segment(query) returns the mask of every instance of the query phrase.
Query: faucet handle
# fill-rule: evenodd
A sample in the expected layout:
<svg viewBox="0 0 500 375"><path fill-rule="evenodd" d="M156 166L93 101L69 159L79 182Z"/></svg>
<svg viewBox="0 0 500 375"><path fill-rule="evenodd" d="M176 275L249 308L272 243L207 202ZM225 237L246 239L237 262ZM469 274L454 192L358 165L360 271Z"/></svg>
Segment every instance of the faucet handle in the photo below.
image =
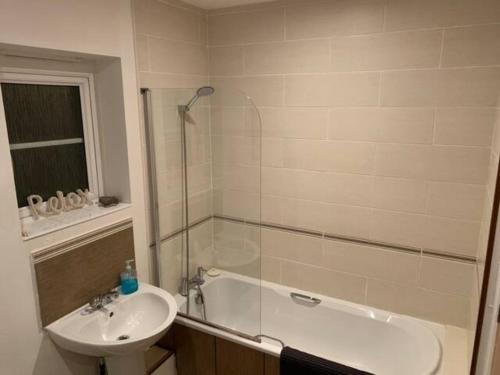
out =
<svg viewBox="0 0 500 375"><path fill-rule="evenodd" d="M119 297L119 291L118 287L114 287L116 288L111 289L108 294L111 295L112 298L115 299Z"/></svg>
<svg viewBox="0 0 500 375"><path fill-rule="evenodd" d="M197 269L197 273L198 277L202 278L207 271L208 270L203 267L204 266L199 266Z"/></svg>
<svg viewBox="0 0 500 375"><path fill-rule="evenodd" d="M115 289L112 289L108 292L102 296L103 304L104 305L110 303L119 297L119 293L116 287Z"/></svg>
<svg viewBox="0 0 500 375"><path fill-rule="evenodd" d="M90 308L95 310L96 309L102 308L103 304L103 297L102 295L99 295L92 297L90 301L89 302L89 306Z"/></svg>

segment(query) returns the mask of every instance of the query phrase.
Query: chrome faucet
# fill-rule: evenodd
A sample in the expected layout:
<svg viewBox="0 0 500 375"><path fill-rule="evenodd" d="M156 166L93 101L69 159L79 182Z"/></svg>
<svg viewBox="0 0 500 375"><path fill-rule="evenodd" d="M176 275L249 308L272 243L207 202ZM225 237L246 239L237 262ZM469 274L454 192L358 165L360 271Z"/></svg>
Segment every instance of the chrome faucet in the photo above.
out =
<svg viewBox="0 0 500 375"><path fill-rule="evenodd" d="M197 269L197 272L195 276L191 279L191 283L195 286L203 285L205 283L204 276L207 271L201 266L200 265Z"/></svg>
<svg viewBox="0 0 500 375"><path fill-rule="evenodd" d="M183 277L181 281L180 291L179 291L182 296L186 296L189 294L189 290L193 289L197 289L197 288L205 283L204 274L205 276L206 270L201 266L197 267L197 272L195 276L188 280L186 277Z"/></svg>
<svg viewBox="0 0 500 375"><path fill-rule="evenodd" d="M94 296L89 302L89 306L82 311L82 315L88 315L93 313L96 311L102 311L106 312L108 310L104 307L111 303L119 297L118 289L116 288L106 293Z"/></svg>

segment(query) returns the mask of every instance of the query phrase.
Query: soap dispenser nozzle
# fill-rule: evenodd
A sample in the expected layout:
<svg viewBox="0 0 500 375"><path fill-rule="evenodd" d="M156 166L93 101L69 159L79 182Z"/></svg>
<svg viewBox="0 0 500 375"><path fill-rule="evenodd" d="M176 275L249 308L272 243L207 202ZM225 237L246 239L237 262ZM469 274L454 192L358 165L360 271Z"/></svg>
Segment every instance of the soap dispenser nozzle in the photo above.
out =
<svg viewBox="0 0 500 375"><path fill-rule="evenodd" d="M135 259L128 259L130 260L126 260L125 262L127 270L131 270L133 268L132 266L135 261Z"/></svg>

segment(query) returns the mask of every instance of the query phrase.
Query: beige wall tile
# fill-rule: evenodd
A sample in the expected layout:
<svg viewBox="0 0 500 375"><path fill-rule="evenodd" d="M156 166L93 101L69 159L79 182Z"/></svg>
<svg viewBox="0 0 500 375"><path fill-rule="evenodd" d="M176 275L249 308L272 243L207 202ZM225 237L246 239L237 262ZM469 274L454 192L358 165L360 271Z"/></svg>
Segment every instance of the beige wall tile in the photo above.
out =
<svg viewBox="0 0 500 375"><path fill-rule="evenodd" d="M408 71L388 72L382 73L381 82L381 104L387 106L433 106L435 103L436 90L437 82L435 82L437 73L432 70L417 70L413 71Z"/></svg>
<svg viewBox="0 0 500 375"><path fill-rule="evenodd" d="M286 137L285 132L287 129L284 124L284 107L260 107L258 110L260 115L261 123L261 133L263 137L273 137L284 138Z"/></svg>
<svg viewBox="0 0 500 375"><path fill-rule="evenodd" d="M277 283L281 283L281 261L278 259L266 256L262 256L261 259L262 264L261 269L262 279L266 281Z"/></svg>
<svg viewBox="0 0 500 375"><path fill-rule="evenodd" d="M346 236L360 238L368 238L370 230L370 221L371 209L363 207L330 204L325 207L326 211L324 226L324 231L329 234Z"/></svg>
<svg viewBox="0 0 500 375"><path fill-rule="evenodd" d="M298 228L302 228L315 231L325 232L336 235L367 238L369 234L370 216L371 209L362 207L328 204L323 202L304 200L283 198L280 203L281 205L280 209L282 217L282 224Z"/></svg>
<svg viewBox="0 0 500 375"><path fill-rule="evenodd" d="M215 219L213 228L214 234L214 240L213 263L215 267L238 273L243 275L257 278L261 278L261 264L260 235L258 230L254 227L244 224L219 220Z"/></svg>
<svg viewBox="0 0 500 375"><path fill-rule="evenodd" d="M159 73L139 72L139 80L142 87L155 88L188 88L199 87L208 84L208 77L197 75L189 75L167 74Z"/></svg>
<svg viewBox="0 0 500 375"><path fill-rule="evenodd" d="M261 11L257 11L238 13L231 13L219 15L209 15L208 20L208 38L209 44L214 45L260 42L279 41L284 39L284 9L277 8Z"/></svg>
<svg viewBox="0 0 500 375"><path fill-rule="evenodd" d="M260 10L265 10L275 8L281 8L286 5L288 5L288 0L277 0L273 1L252 3L241 5L232 6L221 8L210 9L206 11L210 15L216 15L230 13L251 11Z"/></svg>
<svg viewBox="0 0 500 375"><path fill-rule="evenodd" d="M204 191L211 190L212 186L211 175L211 171L212 167L210 163L205 163L205 164L189 166L188 169L188 178L189 182L188 189L189 194L196 194Z"/></svg>
<svg viewBox="0 0 500 375"><path fill-rule="evenodd" d="M389 72L382 73L381 88L381 100L383 105L392 106L496 106L498 93L500 86L500 68L472 68L466 69L424 70Z"/></svg>
<svg viewBox="0 0 500 375"><path fill-rule="evenodd" d="M489 150L485 148L447 146L446 146L432 146L432 160L430 170L430 176L432 180L441 181L458 182L476 184L485 184L488 174Z"/></svg>
<svg viewBox="0 0 500 375"><path fill-rule="evenodd" d="M161 206L159 208L161 213L159 218L160 226L160 233L162 237L166 236L177 230L182 227L183 223L182 218L182 203L180 200L175 202Z"/></svg>
<svg viewBox="0 0 500 375"><path fill-rule="evenodd" d="M236 164L251 166L258 166L260 163L260 139L253 137L231 136L212 136L213 152L213 159L215 164L238 165Z"/></svg>
<svg viewBox="0 0 500 375"><path fill-rule="evenodd" d="M469 185L453 183L440 183L430 182L429 186L427 202L427 213L434 216L443 216L465 220L480 220L482 216L483 204L485 197L485 188L481 185Z"/></svg>
<svg viewBox="0 0 500 375"><path fill-rule="evenodd" d="M381 142L408 143L418 143L427 144L432 142L434 115L432 110L425 108L381 108L379 117L375 116L375 120L378 120L379 129L377 137L377 140Z"/></svg>
<svg viewBox="0 0 500 375"><path fill-rule="evenodd" d="M230 165L223 165L213 164L212 168L213 188L216 189L224 189L237 190L254 193L260 193L261 189L261 173L260 166Z"/></svg>
<svg viewBox="0 0 500 375"><path fill-rule="evenodd" d="M193 195L189 197L189 220L191 224L199 220L211 215L213 211L212 209L213 205L212 196L212 190L208 190Z"/></svg>
<svg viewBox="0 0 500 375"><path fill-rule="evenodd" d="M341 108L331 110L330 115L329 138L334 139L387 142L404 143L432 143L434 123L434 110L425 108Z"/></svg>
<svg viewBox="0 0 500 375"><path fill-rule="evenodd" d="M367 304L373 306L383 309L414 316L444 324L452 325L467 328L469 324L470 306L468 298L449 294L440 293L410 286L405 286L382 281L368 279L367 292Z"/></svg>
<svg viewBox="0 0 500 375"><path fill-rule="evenodd" d="M494 23L500 21L500 4L495 0L442 0L438 1L432 0L389 0L387 5L386 18L386 30L401 30L423 28L429 28L447 26L466 25L484 23Z"/></svg>
<svg viewBox="0 0 500 375"><path fill-rule="evenodd" d="M304 169L339 172L369 174L373 171L375 150L375 145L370 143L330 141L302 140L295 140L289 139L285 141L284 162L284 166L288 168Z"/></svg>
<svg viewBox="0 0 500 375"><path fill-rule="evenodd" d="M181 251L183 247L183 241L182 236L177 236L169 240L162 242L160 253L161 264L169 264L168 272L161 272L162 280L162 288L166 289L170 293L174 295L178 293L182 267L181 261Z"/></svg>
<svg viewBox="0 0 500 375"><path fill-rule="evenodd" d="M317 293L324 294L328 296L339 298L354 302L363 303L365 298L365 279L357 276L333 271L323 268L315 267L299 263L282 261L282 280L283 284L296 288Z"/></svg>
<svg viewBox="0 0 500 375"><path fill-rule="evenodd" d="M246 192L234 190L214 190L213 195L213 213L216 214L223 215L256 221L260 220L261 215L260 194Z"/></svg>
<svg viewBox="0 0 500 375"><path fill-rule="evenodd" d="M249 101L244 101L243 94L250 96L257 106L281 106L283 103L283 78L279 76L257 76L253 77L228 78L224 77L211 77L210 81L216 90L220 90L218 98L214 98L219 101L213 104L228 105L234 104L237 105L250 105Z"/></svg>
<svg viewBox="0 0 500 375"><path fill-rule="evenodd" d="M493 138L491 148L492 146L492 151L496 156L500 155L500 109L499 111L497 107L495 126L494 124ZM500 101L500 96L499 99Z"/></svg>
<svg viewBox="0 0 500 375"><path fill-rule="evenodd" d="M330 46L328 40L311 40L306 41L271 43L252 45L245 47L245 74L268 74L299 73L307 73L328 72L330 64Z"/></svg>
<svg viewBox="0 0 500 375"><path fill-rule="evenodd" d="M333 203L361 206L370 206L373 184L373 179L371 176L350 174L326 173L311 171L277 168L270 168L264 167L262 170L262 193L268 195Z"/></svg>
<svg viewBox="0 0 500 375"><path fill-rule="evenodd" d="M439 65L441 49L442 30L416 31L360 36L334 38L331 45L332 49L332 71L380 70L435 67Z"/></svg>
<svg viewBox="0 0 500 375"><path fill-rule="evenodd" d="M452 219L428 216L425 219L422 236L423 246L428 249L434 250L438 250L456 254L475 257L477 253L477 249L479 234L480 222L461 221Z"/></svg>
<svg viewBox="0 0 500 375"><path fill-rule="evenodd" d="M316 231L324 231L328 217L328 209L327 204L321 202L295 199L285 198L280 199L280 207L282 224L298 228L301 228Z"/></svg>
<svg viewBox="0 0 500 375"><path fill-rule="evenodd" d="M246 122L246 111L245 107L213 106L210 108L211 128L212 135L223 136L243 136L252 137L252 127Z"/></svg>
<svg viewBox="0 0 500 375"><path fill-rule="evenodd" d="M488 147L491 146L493 130L496 122L497 110L493 108L460 108L454 107L452 108L438 108L436 111L436 116L435 143L440 144L457 145L480 146Z"/></svg>
<svg viewBox="0 0 500 375"><path fill-rule="evenodd" d="M261 198L261 218L262 222L279 224L283 223L283 212L282 208L283 204L282 202L283 198L277 197L276 196L262 195Z"/></svg>
<svg viewBox="0 0 500 375"><path fill-rule="evenodd" d="M264 167L262 170L262 194L279 196L291 198L322 201L326 201L325 179L325 175L319 172L278 168L268 168Z"/></svg>
<svg viewBox="0 0 500 375"><path fill-rule="evenodd" d="M210 75L219 76L224 76L239 75L243 74L243 47L239 46L232 46L228 47L209 47L209 71Z"/></svg>
<svg viewBox="0 0 500 375"><path fill-rule="evenodd" d="M377 144L375 174L381 176L403 177L405 178L424 179L428 175L429 165L431 158L431 146L399 144Z"/></svg>
<svg viewBox="0 0 500 375"><path fill-rule="evenodd" d="M498 41L500 38L500 25L494 25L474 26L449 29L445 30L442 63L443 66L473 66L496 65L500 65L500 47Z"/></svg>
<svg viewBox="0 0 500 375"><path fill-rule="evenodd" d="M338 108L330 110L330 116L328 134L329 139L333 139L355 141L376 141L378 138L380 126L380 120L382 116L382 112L380 108L366 108L361 107L357 108Z"/></svg>
<svg viewBox="0 0 500 375"><path fill-rule="evenodd" d="M270 107L259 109L262 120L262 136L288 138L315 139L326 139L329 113L327 108L285 108Z"/></svg>
<svg viewBox="0 0 500 375"><path fill-rule="evenodd" d="M214 245L217 248L233 248L236 250L240 250L244 249L245 245L245 241L250 238L250 232L249 227L243 223L241 223L217 219L214 219L213 225Z"/></svg>
<svg viewBox="0 0 500 375"><path fill-rule="evenodd" d="M419 272L420 260L420 256L396 251L390 251L379 248L353 244L351 243L326 239L323 243L324 249L324 266L331 269L344 272L356 274L367 277L396 282L404 284L417 285Z"/></svg>
<svg viewBox="0 0 500 375"><path fill-rule="evenodd" d="M161 2L174 6L188 10L190 10L199 14L205 14L205 10L198 7L194 5L192 5L182 0L160 0Z"/></svg>
<svg viewBox="0 0 500 375"><path fill-rule="evenodd" d="M335 173L329 173L325 175L323 188L326 194L326 201L333 203L357 206L363 206L367 207L371 206L373 191L373 177L368 175Z"/></svg>
<svg viewBox="0 0 500 375"><path fill-rule="evenodd" d="M285 76L285 104L289 106L311 106L315 107L328 106L353 106L374 105L378 105L379 83L379 73L337 73L329 75L309 75Z"/></svg>
<svg viewBox="0 0 500 375"><path fill-rule="evenodd" d="M200 40L203 44L208 45L208 17L206 14L206 12L202 11L199 19L200 27Z"/></svg>
<svg viewBox="0 0 500 375"><path fill-rule="evenodd" d="M418 213L424 213L425 211L426 194L427 190L427 184L425 181L417 180L401 179L382 177L376 177L374 181L373 207L391 210Z"/></svg>
<svg viewBox="0 0 500 375"><path fill-rule="evenodd" d="M265 256L270 256L287 260L313 265L319 266L323 265L323 259L322 240L321 238L303 234L298 234L291 232L265 228L261 230L262 240L262 254Z"/></svg>
<svg viewBox="0 0 500 375"><path fill-rule="evenodd" d="M382 30L384 6L382 1L374 0L350 0L352 1L341 0L320 5L308 6L309 5L290 7L286 9L286 35L287 39L301 39L332 36L337 35L366 34L364 33L378 32Z"/></svg>
<svg viewBox="0 0 500 375"><path fill-rule="evenodd" d="M399 212L377 210L373 210L371 217L370 230L370 238L374 240L390 243L415 247L420 247L422 244L422 238L424 230L423 226L425 222L425 217L422 215L411 214Z"/></svg>
<svg viewBox="0 0 500 375"><path fill-rule="evenodd" d="M279 138L262 138L262 157L262 166L283 167L284 165L284 150L285 146L284 144L284 140Z"/></svg>
<svg viewBox="0 0 500 375"><path fill-rule="evenodd" d="M471 296L473 292L475 273L475 265L468 263L452 261L435 257L423 256L422 259L420 281L420 286L424 288L440 292L460 295L465 296Z"/></svg>
<svg viewBox="0 0 500 375"><path fill-rule="evenodd" d="M490 160L489 173L486 188L487 186L487 190L488 196L489 196L491 201L493 200L494 190L495 185L496 187L496 183L498 171L499 158L498 157L493 151L490 156Z"/></svg>
<svg viewBox="0 0 500 375"><path fill-rule="evenodd" d="M496 106L498 103L498 94L500 87L500 68L478 68L476 69L467 69L463 70L459 69L442 70L437 78L438 85L437 89L436 104L442 106L452 105L475 106Z"/></svg>
<svg viewBox="0 0 500 375"><path fill-rule="evenodd" d="M198 12L169 5L157 0L135 0L134 3L136 32L142 34L146 34L154 36L183 41L200 42L200 18L202 17Z"/></svg>
<svg viewBox="0 0 500 375"><path fill-rule="evenodd" d="M208 75L207 59L208 61L207 51L206 47L202 45L173 41L149 37L150 59L150 69L154 72L175 73Z"/></svg>
<svg viewBox="0 0 500 375"><path fill-rule="evenodd" d="M191 272L196 272L197 267L202 266L206 268L212 266L214 254L213 241L213 222L210 220L193 228L190 233L190 262ZM178 261L180 264L180 259Z"/></svg>
<svg viewBox="0 0 500 375"><path fill-rule="evenodd" d="M148 43L147 36L143 35L136 35L136 51L137 67L138 71L149 71L149 58Z"/></svg>

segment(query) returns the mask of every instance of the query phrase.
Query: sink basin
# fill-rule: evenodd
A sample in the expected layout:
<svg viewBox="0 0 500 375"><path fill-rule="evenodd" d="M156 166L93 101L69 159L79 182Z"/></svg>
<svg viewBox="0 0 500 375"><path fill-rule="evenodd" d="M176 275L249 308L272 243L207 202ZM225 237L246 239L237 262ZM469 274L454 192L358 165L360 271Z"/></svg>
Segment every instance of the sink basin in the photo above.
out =
<svg viewBox="0 0 500 375"><path fill-rule="evenodd" d="M67 350L86 355L102 357L123 356L144 351L159 339L173 322L177 312L177 305L175 299L167 292L161 289L145 283L140 283L138 291L129 295L121 295L111 303L105 306L104 310L97 311L86 315L84 310L87 305L72 312L47 326L46 329L55 343Z"/></svg>

